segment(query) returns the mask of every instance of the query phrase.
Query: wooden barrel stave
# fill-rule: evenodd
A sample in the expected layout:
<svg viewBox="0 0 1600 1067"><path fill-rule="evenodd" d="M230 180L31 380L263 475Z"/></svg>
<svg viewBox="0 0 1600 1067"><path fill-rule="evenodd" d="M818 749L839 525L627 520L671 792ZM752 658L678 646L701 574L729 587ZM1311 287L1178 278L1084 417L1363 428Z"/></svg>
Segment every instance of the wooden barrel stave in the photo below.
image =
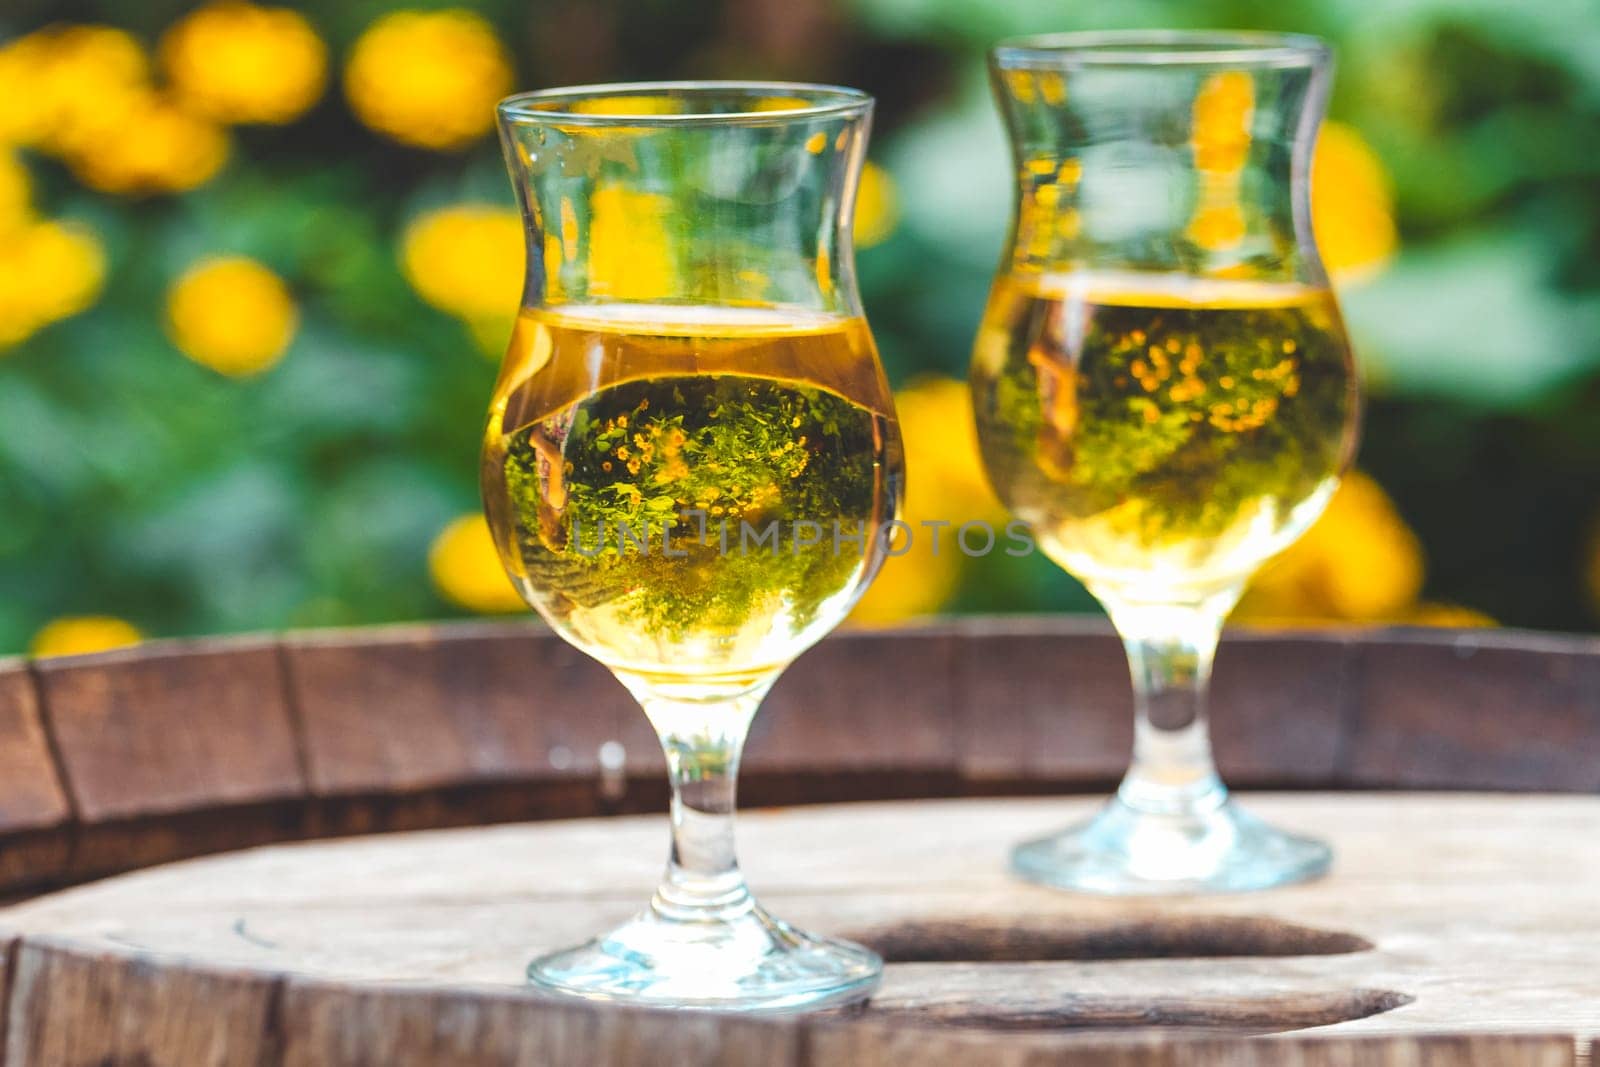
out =
<svg viewBox="0 0 1600 1067"><path fill-rule="evenodd" d="M0 890L20 891L247 845L346 834L661 809L661 758L642 716L604 671L540 628L513 622L166 643L93 656L0 665ZM1199 1062L1348 1063L1370 1051L1390 1062L1574 1063L1573 1031L1515 1040L1502 1034L1281 1037L1254 1043L1132 1038L1072 1031L1120 1016L1188 1029L1205 1022L1204 967L1151 958L1164 943L1188 954L1245 933L1120 919L1098 928L1052 918L1058 952L1083 960L1121 943L1143 954L1123 964L1127 976L1195 984L1175 1000L1133 996L1073 974L1031 1007L1026 984L1007 991L978 965L1010 941L1041 939L1014 915L985 929L968 910L957 923L867 895L845 933L889 937L872 907L926 924L906 937L947 962L904 965L866 1017L726 1023L546 1004L503 989L358 987L281 971L172 965L164 956L99 949L37 931L9 945L4 1063L428 1063L563 1062L601 1049L622 1063L700 1060L797 1062L962 1062L965 1055L1000 1062ZM752 738L741 794L747 804L1104 790L1127 759L1130 702L1120 646L1102 624L1077 620L981 620L830 638L793 668L774 692ZM1229 632L1218 660L1213 723L1223 772L1235 786L1600 791L1600 640L1506 632L1375 631L1295 633ZM1384 1027L1406 982L1371 982L1361 956L1298 955L1301 980L1273 970L1250 1003L1213 1006L1232 1032L1310 1025L1332 1014ZM971 982L1011 999L1010 1022L985 1016L969 995L934 996L915 968L961 968L960 953L979 956ZM1326 908L1299 918L1300 934L1255 926L1252 959L1274 942L1303 953L1307 937L1348 935L1319 925ZM804 921L811 905L778 889L773 904ZM620 916L638 897L617 895Z"/></svg>
<svg viewBox="0 0 1600 1067"><path fill-rule="evenodd" d="M660 755L645 720L606 671L540 628L516 623L447 625L159 644L126 651L0 667L0 890L67 882L219 849L305 837L656 809L664 799ZM741 786L749 804L1102 790L1113 784L1127 760L1130 695L1120 648L1102 623L1072 619L982 619L903 631L846 633L823 642L780 680L754 730ZM1212 726L1223 773L1235 786L1286 788L1466 788L1598 791L1600 783L1600 643L1594 639L1499 632L1238 633L1227 635L1218 662ZM600 765L609 742L615 766Z"/></svg>

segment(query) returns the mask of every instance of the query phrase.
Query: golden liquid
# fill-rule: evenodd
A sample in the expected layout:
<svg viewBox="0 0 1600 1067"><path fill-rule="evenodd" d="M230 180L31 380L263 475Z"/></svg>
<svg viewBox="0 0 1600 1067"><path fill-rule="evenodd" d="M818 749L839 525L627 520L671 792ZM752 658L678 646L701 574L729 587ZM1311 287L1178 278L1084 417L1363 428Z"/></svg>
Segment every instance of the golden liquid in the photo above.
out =
<svg viewBox="0 0 1600 1067"><path fill-rule="evenodd" d="M528 311L519 322L492 406L484 448L483 489L496 542L519 592L566 638L616 670L658 681L750 680L786 663L843 619L882 561L876 529L897 513L901 478L900 443L886 384L864 321L770 309L609 305L564 312Z"/></svg>
<svg viewBox="0 0 1600 1067"><path fill-rule="evenodd" d="M1296 539L1321 511L1353 449L1357 395L1352 360L1336 304L1328 291L1293 285L1200 280L1146 275L1074 275L1000 279L991 296L975 350L972 385L985 462L1000 497L1033 529L1044 553L1096 590L1119 598L1160 602L1203 597L1239 583L1264 560Z"/></svg>

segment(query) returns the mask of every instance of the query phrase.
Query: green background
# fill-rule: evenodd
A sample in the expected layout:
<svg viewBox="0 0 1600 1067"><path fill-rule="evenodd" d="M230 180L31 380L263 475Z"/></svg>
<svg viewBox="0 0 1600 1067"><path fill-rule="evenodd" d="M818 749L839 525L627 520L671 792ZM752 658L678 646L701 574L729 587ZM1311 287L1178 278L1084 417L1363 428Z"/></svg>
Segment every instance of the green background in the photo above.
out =
<svg viewBox="0 0 1600 1067"><path fill-rule="evenodd" d="M515 58L518 86L651 78L752 77L833 81L864 87L880 99L872 154L896 179L901 219L891 238L858 257L865 303L891 376L898 384L925 370L962 376L1010 207L1009 163L983 75L983 48L1008 33L1123 26L1240 27L1305 31L1330 37L1341 56L1332 113L1364 134L1394 176L1401 254L1385 272L1344 294L1349 322L1372 385L1360 463L1386 487L1426 548L1428 597L1478 608L1508 625L1588 630L1600 623L1583 575L1594 554L1600 471L1600 6L1589 2L1105 0L908 0L467 4L492 21ZM427 580L427 546L445 523L477 506L475 446L495 369L460 322L423 304L399 273L396 235L421 210L464 199L511 202L494 138L453 154L397 146L354 120L338 89L337 64L359 32L393 3L298 5L329 44L336 70L328 92L310 114L285 128L239 127L227 169L193 193L128 201L86 191L55 163L29 157L41 209L92 224L111 257L107 287L95 306L0 355L0 651L21 650L42 623L61 614L115 613L157 636L455 615ZM288 358L260 379L227 380L176 355L160 323L166 287L194 259L220 250L254 255L290 281L303 317ZM970 571L953 607L963 610L1090 610L1083 590L1038 557ZM126 26L151 43L186 4L7 2L0 38L59 20Z"/></svg>

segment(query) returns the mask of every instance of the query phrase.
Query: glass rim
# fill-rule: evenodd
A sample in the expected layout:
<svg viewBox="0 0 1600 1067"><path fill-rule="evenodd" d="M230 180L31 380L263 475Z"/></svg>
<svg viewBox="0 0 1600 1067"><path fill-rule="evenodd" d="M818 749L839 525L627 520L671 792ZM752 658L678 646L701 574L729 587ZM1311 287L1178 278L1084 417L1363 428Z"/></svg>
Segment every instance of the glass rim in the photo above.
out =
<svg viewBox="0 0 1600 1067"><path fill-rule="evenodd" d="M1070 69L1082 67L1229 66L1264 68L1316 67L1325 64L1333 52L1326 40L1309 34L1260 31L1159 30L1112 30L1104 31L1074 31L1014 37L1001 40L990 51L991 60L997 68Z"/></svg>
<svg viewBox="0 0 1600 1067"><path fill-rule="evenodd" d="M565 125L615 126L738 125L782 124L799 119L862 114L871 110L875 99L863 90L823 83L729 80L682 80L609 83L556 87L517 93L498 102L497 113L505 122L559 123ZM739 94L793 98L805 102L805 106L753 111L693 111L671 114L610 113L572 110L570 104L618 97L673 96L689 99Z"/></svg>

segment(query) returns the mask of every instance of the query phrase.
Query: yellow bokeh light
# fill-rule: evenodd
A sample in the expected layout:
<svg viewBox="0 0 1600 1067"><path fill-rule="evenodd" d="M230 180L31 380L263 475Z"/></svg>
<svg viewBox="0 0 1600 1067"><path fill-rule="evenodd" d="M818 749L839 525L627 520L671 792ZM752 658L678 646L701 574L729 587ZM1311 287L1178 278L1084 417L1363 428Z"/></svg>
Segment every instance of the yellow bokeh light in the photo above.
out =
<svg viewBox="0 0 1600 1067"><path fill-rule="evenodd" d="M632 190L620 184L609 184L597 190L590 199L588 281L590 294L617 300L647 300L671 297L677 287L677 270L666 222L672 211L671 201L663 195Z"/></svg>
<svg viewBox="0 0 1600 1067"><path fill-rule="evenodd" d="M892 626L936 614L953 596L959 584L963 559L947 528L940 540L938 554L934 553L933 532L913 524L912 540L903 554L886 559L875 580L849 616L848 623L853 626L870 627ZM897 553L904 545L902 531L890 542Z"/></svg>
<svg viewBox="0 0 1600 1067"><path fill-rule="evenodd" d="M105 277L106 263L104 249L92 232L80 225L55 221L38 221L14 225L0 240L0 345L10 345L22 341L45 325L85 310L99 296Z"/></svg>
<svg viewBox="0 0 1600 1067"><path fill-rule="evenodd" d="M169 290L167 301L167 327L174 344L188 358L219 373L231 377L249 376L269 369L282 358L299 324L296 306L287 286L277 275L259 263L244 256L222 256L203 260L185 272Z"/></svg>
<svg viewBox="0 0 1600 1067"><path fill-rule="evenodd" d="M136 645L142 641L142 633L129 622L114 616L67 616L50 621L36 633L29 645L30 655L36 658L93 653Z"/></svg>
<svg viewBox="0 0 1600 1067"><path fill-rule="evenodd" d="M679 114L683 112L683 99L667 95L642 93L636 94L595 97L576 100L565 106L573 113L601 116L642 116Z"/></svg>
<svg viewBox="0 0 1600 1067"><path fill-rule="evenodd" d="M1321 126L1313 158L1311 188L1313 229L1324 266L1336 279L1348 282L1375 273L1393 257L1398 243L1390 178L1379 157L1354 128L1329 120Z"/></svg>
<svg viewBox="0 0 1600 1067"><path fill-rule="evenodd" d="M1236 247L1244 239L1248 226L1240 200L1241 177L1251 148L1255 97L1254 83L1249 74L1238 71L1223 71L1208 76L1201 86L1192 105L1191 142L1198 181L1197 204L1185 236L1200 247L1214 252Z"/></svg>
<svg viewBox="0 0 1600 1067"><path fill-rule="evenodd" d="M487 523L481 513L469 513L454 520L434 539L429 551L429 571L436 589L448 600L471 611L487 614L499 614L525 610L525 605L508 578L497 554Z"/></svg>
<svg viewBox="0 0 1600 1067"><path fill-rule="evenodd" d="M28 170L13 152L0 148L0 236L17 228L32 219L31 200L32 183Z"/></svg>
<svg viewBox="0 0 1600 1067"><path fill-rule="evenodd" d="M948 377L923 378L895 394L895 405L909 464L902 520L914 529L909 551L886 561L878 576L852 614L851 622L860 625L890 625L939 611L955 590L965 558L956 546L952 529L967 521L984 521L998 526L1006 521L1006 512L990 488L981 460L967 384ZM920 525L924 521L951 522L939 538L939 552L933 553L935 532Z"/></svg>
<svg viewBox="0 0 1600 1067"><path fill-rule="evenodd" d="M99 25L48 26L0 46L0 118L0 140L37 146L47 151L58 151L84 137L87 131L101 129L103 109L113 105L126 94L147 88L149 77L148 60L138 41L126 31Z"/></svg>
<svg viewBox="0 0 1600 1067"><path fill-rule="evenodd" d="M1323 514L1303 538L1266 567L1253 580L1235 616L1242 620L1307 620L1387 621L1403 619L1417 606L1424 576L1424 558L1420 543L1382 488L1367 475L1355 471L1347 475Z"/></svg>
<svg viewBox="0 0 1600 1067"><path fill-rule="evenodd" d="M885 169L868 161L863 168L856 197L853 233L855 246L866 248L880 243L892 234L898 221L898 197L894 181Z"/></svg>
<svg viewBox="0 0 1600 1067"><path fill-rule="evenodd" d="M1398 620L1408 625L1448 628L1494 628L1500 624L1491 616L1478 610L1453 603L1424 601L1420 603Z"/></svg>
<svg viewBox="0 0 1600 1067"><path fill-rule="evenodd" d="M1192 106L1191 144L1194 151L1196 168L1202 171L1231 172L1241 169L1246 161L1251 143L1255 96L1253 80L1249 74L1239 71L1224 71L1209 76L1202 85Z"/></svg>
<svg viewBox="0 0 1600 1067"><path fill-rule="evenodd" d="M492 127L496 102L511 91L512 79L510 59L488 22L468 10L451 9L434 12L400 11L379 18L357 40L344 71L344 90L354 113L364 124L402 143L432 149L456 149L478 139Z"/></svg>
<svg viewBox="0 0 1600 1067"><path fill-rule="evenodd" d="M405 231L401 245L401 265L405 277L422 298L431 305L463 319L508 321L517 311L524 279L526 236L517 210L484 204L460 204L420 215Z"/></svg>
<svg viewBox="0 0 1600 1067"><path fill-rule="evenodd" d="M149 193L186 191L202 184L218 172L230 155L227 134L213 122L195 115L151 92L125 94L114 109L108 108L98 129L64 147L64 156L77 177L91 188L110 193L136 195Z"/></svg>
<svg viewBox="0 0 1600 1067"><path fill-rule="evenodd" d="M0 139L30 146L63 159L82 183L104 192L128 194L181 191L196 187L214 175L227 159L229 147L225 133L212 122L185 109L152 87L148 60L140 43L125 31L99 25L49 26L0 47L0 98L7 102L0 110Z"/></svg>
<svg viewBox="0 0 1600 1067"><path fill-rule="evenodd" d="M1243 238L1246 231L1246 221L1241 207L1235 198L1203 208L1195 213L1186 231L1188 237L1201 247L1211 250L1219 250L1236 246Z"/></svg>
<svg viewBox="0 0 1600 1067"><path fill-rule="evenodd" d="M281 124L294 120L321 97L327 79L327 50L309 22L296 11L225 0L198 9L173 24L160 39L159 55L174 95L187 107L220 122Z"/></svg>

